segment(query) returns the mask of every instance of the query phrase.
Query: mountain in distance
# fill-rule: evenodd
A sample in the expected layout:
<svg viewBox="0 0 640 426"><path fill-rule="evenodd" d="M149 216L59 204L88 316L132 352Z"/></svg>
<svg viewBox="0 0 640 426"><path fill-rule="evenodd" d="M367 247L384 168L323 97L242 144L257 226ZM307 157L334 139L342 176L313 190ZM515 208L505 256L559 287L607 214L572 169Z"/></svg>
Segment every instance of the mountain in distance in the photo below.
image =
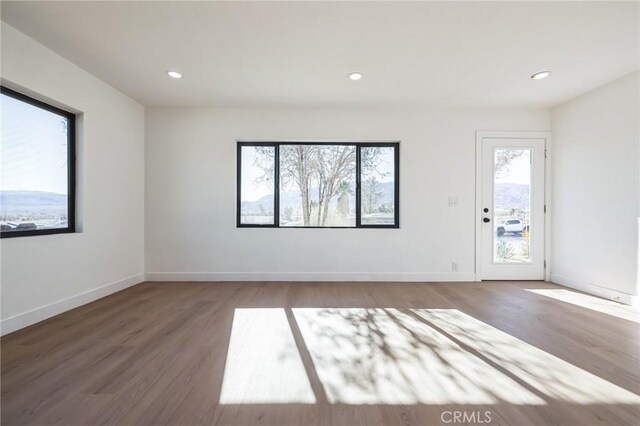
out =
<svg viewBox="0 0 640 426"><path fill-rule="evenodd" d="M40 191L28 191L10 190L8 191L0 191L0 209L4 212L31 210L35 208L40 209L65 209L67 205L67 195ZM495 183L495 204L497 209L506 209L517 208L523 210L529 210L530 192L530 185L509 183ZM267 209L272 206L273 195L269 194L255 201L242 201L242 211L258 213L261 203ZM280 194L280 203L282 209L289 207L299 210L301 201L298 191L287 191ZM380 189L383 193L382 200L389 202L393 200L394 182L380 183ZM355 207L354 195L351 195L351 207ZM337 197L333 197L332 204L337 202Z"/></svg>
<svg viewBox="0 0 640 426"><path fill-rule="evenodd" d="M530 184L500 183L495 183L495 208L499 210L509 210L515 208L525 211L530 209Z"/></svg>
<svg viewBox="0 0 640 426"><path fill-rule="evenodd" d="M530 198L530 185L526 184L502 183L495 183L495 205L497 209L504 210L509 210L513 208L521 209L525 211L529 210ZM259 206L262 204L267 211L273 204L273 194L269 194L255 201L242 201L242 211L248 213L260 213ZM290 207L296 210L300 209L301 200L298 191L288 191L280 193L280 203L282 209ZM382 199L385 203L393 201L394 182L386 182L380 184L380 188L383 193ZM352 209L355 205L354 196L350 196ZM337 202L337 197L333 197L332 204Z"/></svg>
<svg viewBox="0 0 640 426"><path fill-rule="evenodd" d="M272 208L273 202L273 193L254 201L242 201L241 205L242 210L245 214L260 213L259 206L263 205L265 210ZM301 209L301 200L299 191L286 191L280 193L280 202L281 210L290 207L295 211ZM382 193L381 202L392 202L393 200L394 182L380 182L380 190ZM352 209L355 208L355 193L350 196L350 204ZM317 193L317 189L311 189L312 199L315 199L314 194ZM331 205L337 203L338 196L334 196Z"/></svg>
<svg viewBox="0 0 640 426"><path fill-rule="evenodd" d="M67 195L49 192L35 191L4 190L0 192L0 208L3 212L31 210L35 208L40 209L63 209L67 207Z"/></svg>

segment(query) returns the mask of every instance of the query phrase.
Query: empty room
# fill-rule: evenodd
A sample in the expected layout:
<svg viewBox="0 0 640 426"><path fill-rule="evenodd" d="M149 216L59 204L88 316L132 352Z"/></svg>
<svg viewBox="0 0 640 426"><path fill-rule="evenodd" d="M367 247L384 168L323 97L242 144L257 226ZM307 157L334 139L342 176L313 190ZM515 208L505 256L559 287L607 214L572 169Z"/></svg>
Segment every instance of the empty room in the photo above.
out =
<svg viewBox="0 0 640 426"><path fill-rule="evenodd" d="M0 424L5 425L229 426L628 425L640 425L640 1L6 1L0 3L0 269Z"/></svg>

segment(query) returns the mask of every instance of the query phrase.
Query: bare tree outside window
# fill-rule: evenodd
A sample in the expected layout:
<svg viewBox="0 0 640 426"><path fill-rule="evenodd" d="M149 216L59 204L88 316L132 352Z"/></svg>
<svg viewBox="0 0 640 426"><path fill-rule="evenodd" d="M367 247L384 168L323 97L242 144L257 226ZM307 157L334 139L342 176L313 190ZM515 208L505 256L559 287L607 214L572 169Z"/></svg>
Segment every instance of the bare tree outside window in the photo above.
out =
<svg viewBox="0 0 640 426"><path fill-rule="evenodd" d="M250 151L251 158L242 158L241 186L244 192L248 181L257 189L262 199L272 204L273 197L256 188L274 188L277 173L279 188L273 190L278 191L279 217L276 226L291 227L355 227L357 214L356 208L357 156L358 148L356 144L296 144L286 143L278 144L278 171L274 159L275 143L241 147ZM372 217L369 224L394 224L394 146L368 146L360 148L361 189L362 195L361 211ZM263 213L255 203L259 203L258 196L249 201L245 191L241 201L241 217L245 217L245 212ZM261 219L241 220L247 224L273 224L272 215Z"/></svg>

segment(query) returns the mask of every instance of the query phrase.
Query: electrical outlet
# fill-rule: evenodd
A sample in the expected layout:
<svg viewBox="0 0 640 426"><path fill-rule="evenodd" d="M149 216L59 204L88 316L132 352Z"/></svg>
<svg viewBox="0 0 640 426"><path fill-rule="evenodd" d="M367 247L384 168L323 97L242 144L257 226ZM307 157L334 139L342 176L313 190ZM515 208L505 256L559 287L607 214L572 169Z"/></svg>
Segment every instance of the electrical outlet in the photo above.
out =
<svg viewBox="0 0 640 426"><path fill-rule="evenodd" d="M458 202L458 201L457 197L453 196L449 196L448 201L449 206L453 207L457 206Z"/></svg>
<svg viewBox="0 0 640 426"><path fill-rule="evenodd" d="M454 271L458 271L458 263L456 262L452 262L451 266L451 270Z"/></svg>

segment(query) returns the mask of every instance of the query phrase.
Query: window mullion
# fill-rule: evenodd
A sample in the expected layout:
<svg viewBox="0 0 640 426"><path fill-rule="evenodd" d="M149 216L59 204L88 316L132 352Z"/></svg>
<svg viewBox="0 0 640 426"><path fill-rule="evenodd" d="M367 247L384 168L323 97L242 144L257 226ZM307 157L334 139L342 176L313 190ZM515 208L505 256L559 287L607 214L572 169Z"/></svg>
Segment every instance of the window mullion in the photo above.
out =
<svg viewBox="0 0 640 426"><path fill-rule="evenodd" d="M280 144L274 144L275 151L274 166L274 227L280 227L280 163Z"/></svg>
<svg viewBox="0 0 640 426"><path fill-rule="evenodd" d="M356 226L357 228L361 227L361 147L358 143L356 146L356 195L355 199L356 219Z"/></svg>

